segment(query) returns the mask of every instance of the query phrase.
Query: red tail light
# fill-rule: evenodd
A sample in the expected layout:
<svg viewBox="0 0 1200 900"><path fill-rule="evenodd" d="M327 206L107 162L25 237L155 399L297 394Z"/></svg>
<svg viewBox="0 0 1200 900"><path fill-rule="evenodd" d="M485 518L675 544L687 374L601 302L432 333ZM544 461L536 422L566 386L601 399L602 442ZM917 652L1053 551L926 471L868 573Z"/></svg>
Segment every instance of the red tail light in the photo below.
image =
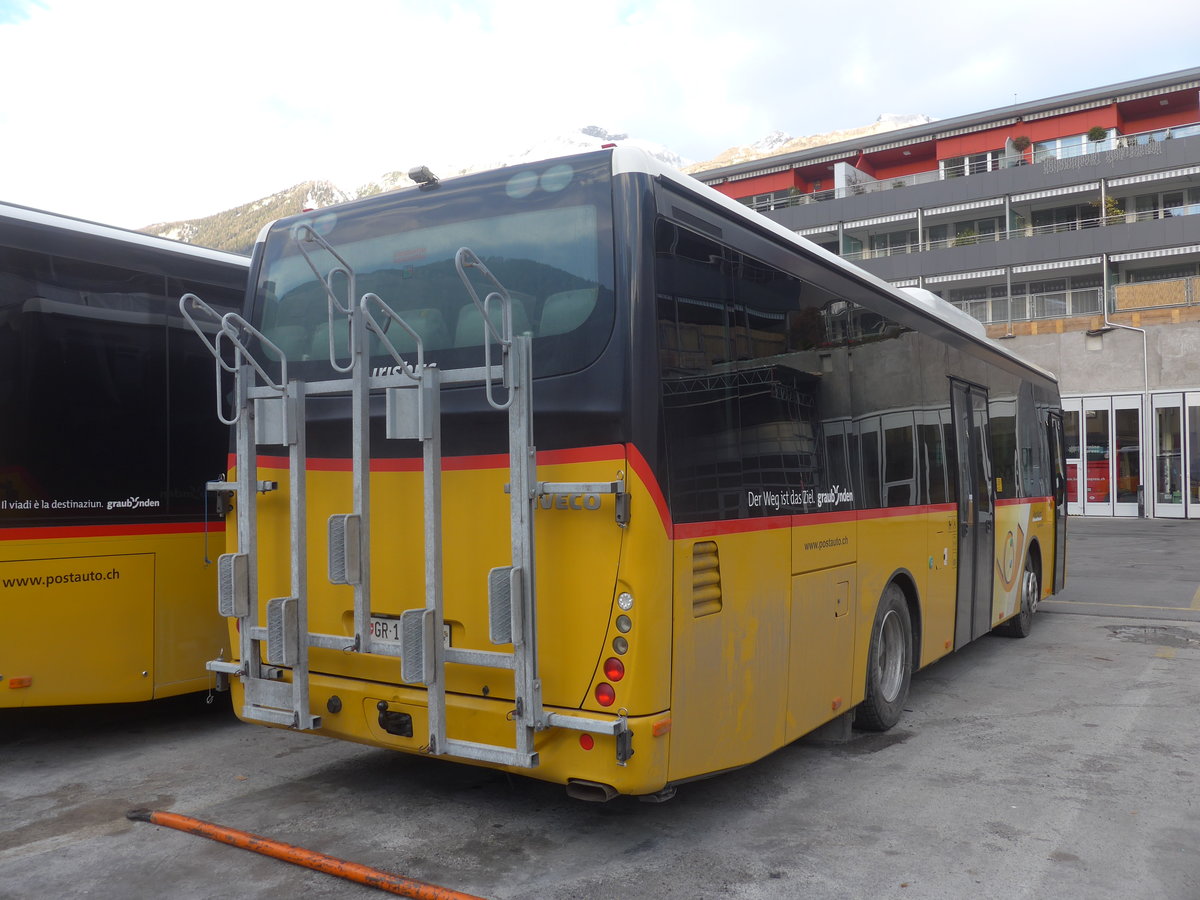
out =
<svg viewBox="0 0 1200 900"><path fill-rule="evenodd" d="M600 683L595 690L595 696L598 703L605 707L611 706L615 701L615 690L609 683Z"/></svg>
<svg viewBox="0 0 1200 900"><path fill-rule="evenodd" d="M624 677L625 671L625 667L621 660L614 657L609 657L604 664L604 670L605 676L609 681L618 682Z"/></svg>

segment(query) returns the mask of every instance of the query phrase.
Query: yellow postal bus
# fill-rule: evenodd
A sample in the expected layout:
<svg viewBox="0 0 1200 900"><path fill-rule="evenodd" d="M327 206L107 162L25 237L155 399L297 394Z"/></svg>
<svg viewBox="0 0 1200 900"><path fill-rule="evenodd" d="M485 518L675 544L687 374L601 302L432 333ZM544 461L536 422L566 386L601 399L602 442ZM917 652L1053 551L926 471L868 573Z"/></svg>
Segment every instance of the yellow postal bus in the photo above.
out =
<svg viewBox="0 0 1200 900"><path fill-rule="evenodd" d="M241 305L249 259L16 206L0 204L0 499L0 708L137 701L204 689L213 680L203 664L229 646L224 623L213 608L216 557L224 548L224 523L206 497L205 482L219 477L227 466L229 429L214 419L212 362L178 313L180 292L202 291L218 309Z"/></svg>
<svg viewBox="0 0 1200 900"><path fill-rule="evenodd" d="M209 665L232 683L240 717L394 749L493 766L566 785L574 797L669 796L679 783L747 764L840 716L879 730L899 720L912 672L993 629L1024 635L1039 601L1063 585L1065 522L1058 388L1053 377L986 339L978 323L931 295L899 291L633 149L618 148L438 182L280 221L264 231L256 248L244 316L221 315L196 295L180 304L219 361L226 418L236 421L237 548L221 559L220 610L233 620L234 656Z"/></svg>

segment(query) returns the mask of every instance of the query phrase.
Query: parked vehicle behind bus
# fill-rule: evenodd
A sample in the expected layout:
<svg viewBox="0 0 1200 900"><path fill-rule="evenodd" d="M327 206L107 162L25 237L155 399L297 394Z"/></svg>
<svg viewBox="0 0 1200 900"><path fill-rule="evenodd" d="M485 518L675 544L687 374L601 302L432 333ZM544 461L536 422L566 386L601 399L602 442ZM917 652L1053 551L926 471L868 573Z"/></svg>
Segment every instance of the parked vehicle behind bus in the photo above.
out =
<svg viewBox="0 0 1200 900"><path fill-rule="evenodd" d="M178 313L177 298L186 291L202 291L216 309L234 309L244 295L249 259L30 209L0 203L0 548L0 708L137 701L201 690L213 683L204 662L229 649L223 621L215 611L215 560L224 548L224 522L206 496L205 482L220 477L227 466L229 430L214 417L212 362Z"/></svg>

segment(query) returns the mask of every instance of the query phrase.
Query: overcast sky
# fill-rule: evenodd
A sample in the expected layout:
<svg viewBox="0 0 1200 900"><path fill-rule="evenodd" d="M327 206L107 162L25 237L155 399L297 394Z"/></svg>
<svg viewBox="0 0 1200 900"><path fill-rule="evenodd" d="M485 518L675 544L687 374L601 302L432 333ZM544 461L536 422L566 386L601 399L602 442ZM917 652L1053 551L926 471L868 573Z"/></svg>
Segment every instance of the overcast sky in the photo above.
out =
<svg viewBox="0 0 1200 900"><path fill-rule="evenodd" d="M311 179L328 179L351 189L386 171L496 159L557 133L591 124L662 144L689 160L699 161L777 130L799 136L870 124L882 113L917 113L946 118L1200 65L1200 6L1178 0L1093 0L1086 4L1033 0L939 6L866 0L853 4L787 0L642 0L638 2L555 0L66 0L0 0L0 199L128 227L213 214Z"/></svg>

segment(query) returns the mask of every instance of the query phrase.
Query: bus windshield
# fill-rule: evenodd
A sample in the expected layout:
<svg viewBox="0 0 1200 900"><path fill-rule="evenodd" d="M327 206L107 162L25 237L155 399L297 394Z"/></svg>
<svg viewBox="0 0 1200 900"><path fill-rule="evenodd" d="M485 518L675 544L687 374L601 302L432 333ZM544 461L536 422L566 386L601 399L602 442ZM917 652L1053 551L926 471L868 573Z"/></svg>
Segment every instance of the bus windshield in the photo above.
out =
<svg viewBox="0 0 1200 900"><path fill-rule="evenodd" d="M611 198L606 155L460 179L430 190L398 192L393 203L353 204L279 222L268 236L255 299L256 326L294 363L328 367L331 351L340 366L349 362L349 340L345 316L334 316L331 343L328 294L309 262L324 276L339 263L312 235L314 231L353 269L355 301L370 292L378 296L420 336L427 359L445 367L480 364L485 331L483 317L456 271L455 254L464 246L476 254L511 295L513 333L534 335L535 374L547 375L579 370L594 359L606 343L613 324ZM396 351L410 356L417 342L397 324L379 316ZM382 342L372 336L369 352L375 367L393 364ZM481 300L495 288L475 270L467 270ZM346 276L335 273L330 283L343 305L348 291ZM490 313L499 327L499 311Z"/></svg>

